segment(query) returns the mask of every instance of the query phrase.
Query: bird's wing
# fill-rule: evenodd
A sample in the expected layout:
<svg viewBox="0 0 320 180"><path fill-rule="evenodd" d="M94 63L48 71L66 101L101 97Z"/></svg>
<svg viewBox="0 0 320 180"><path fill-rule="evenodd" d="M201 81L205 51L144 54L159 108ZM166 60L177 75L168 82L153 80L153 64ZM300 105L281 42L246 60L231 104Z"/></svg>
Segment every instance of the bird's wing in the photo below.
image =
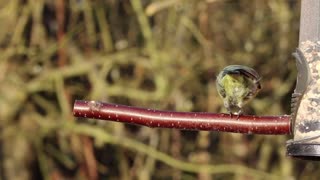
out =
<svg viewBox="0 0 320 180"><path fill-rule="evenodd" d="M224 98L226 97L226 93L224 88L223 88L222 84L220 84L217 80L216 82L216 86L219 94Z"/></svg>
<svg viewBox="0 0 320 180"><path fill-rule="evenodd" d="M257 72L253 69L242 65L229 65L231 66L227 66L224 70L224 75L227 74L242 74L249 78L253 79L257 81L259 81L261 78Z"/></svg>

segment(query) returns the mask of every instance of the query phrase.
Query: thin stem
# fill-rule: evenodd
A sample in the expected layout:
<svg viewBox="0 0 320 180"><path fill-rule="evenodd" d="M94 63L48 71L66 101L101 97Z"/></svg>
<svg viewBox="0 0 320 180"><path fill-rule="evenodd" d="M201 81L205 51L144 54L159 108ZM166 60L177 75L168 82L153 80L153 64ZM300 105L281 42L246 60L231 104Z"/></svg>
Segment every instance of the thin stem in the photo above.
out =
<svg viewBox="0 0 320 180"><path fill-rule="evenodd" d="M187 130L199 130L214 131L231 132L253 134L270 134L275 135L286 134L290 134L290 116L286 115L276 116L263 116L241 115L239 117L236 115L200 112L182 112L164 111L149 109L133 107L121 105L100 102L98 101L89 101L75 100L73 112L75 117L82 117L113 121L128 123L151 127L166 128L171 128Z"/></svg>

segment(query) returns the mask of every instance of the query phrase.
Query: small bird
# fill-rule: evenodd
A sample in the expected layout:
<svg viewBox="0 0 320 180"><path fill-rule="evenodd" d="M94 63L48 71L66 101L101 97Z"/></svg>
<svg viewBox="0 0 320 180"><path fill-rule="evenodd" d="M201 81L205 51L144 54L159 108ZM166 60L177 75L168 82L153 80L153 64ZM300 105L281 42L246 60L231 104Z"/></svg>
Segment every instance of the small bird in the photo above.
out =
<svg viewBox="0 0 320 180"><path fill-rule="evenodd" d="M253 69L249 67L241 65L229 65L220 72L217 77L216 84L217 90L219 94L223 99L224 105L230 114L237 114L238 116L242 113L242 109L244 105L254 97L260 91L261 87L260 80L261 78L257 72Z"/></svg>

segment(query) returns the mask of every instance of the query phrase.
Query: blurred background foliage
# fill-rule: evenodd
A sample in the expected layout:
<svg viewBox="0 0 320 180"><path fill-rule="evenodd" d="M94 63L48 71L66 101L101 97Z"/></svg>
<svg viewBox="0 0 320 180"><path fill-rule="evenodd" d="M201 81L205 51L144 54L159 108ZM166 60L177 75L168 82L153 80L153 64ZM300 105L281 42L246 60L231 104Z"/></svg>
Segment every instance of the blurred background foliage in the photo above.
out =
<svg viewBox="0 0 320 180"><path fill-rule="evenodd" d="M298 44L300 1L296 0L154 0L150 1L144 0L53 0L0 0L0 7L0 58L0 179L175 179L282 179L319 178L319 165L312 162L300 161L286 157L285 143L291 136L270 136L209 132L184 131L169 129L153 129L125 124L86 119L73 118L72 106L75 99L99 100L109 102L164 110L226 112L215 88L215 76L225 66L231 64L241 64L255 68L262 76L263 91L247 106L246 113L264 115L290 114L290 97L295 85L296 71L295 62L291 55Z"/></svg>

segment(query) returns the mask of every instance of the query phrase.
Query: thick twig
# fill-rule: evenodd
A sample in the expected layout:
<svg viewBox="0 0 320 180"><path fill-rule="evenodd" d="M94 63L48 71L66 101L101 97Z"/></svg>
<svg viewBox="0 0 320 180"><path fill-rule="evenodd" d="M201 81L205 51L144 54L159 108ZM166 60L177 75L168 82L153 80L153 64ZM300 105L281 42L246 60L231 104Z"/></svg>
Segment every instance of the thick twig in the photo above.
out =
<svg viewBox="0 0 320 180"><path fill-rule="evenodd" d="M237 115L223 114L200 112L174 112L140 108L114 104L105 103L96 101L85 101L77 100L75 103L73 112L75 116L80 117L92 118L104 120L121 122L125 123L129 123L151 127L166 128L171 128L187 130L201 130L214 131L231 132L253 134L271 134L275 135L284 134L290 134L290 116L286 115L278 116L256 116L242 115L238 117Z"/></svg>

